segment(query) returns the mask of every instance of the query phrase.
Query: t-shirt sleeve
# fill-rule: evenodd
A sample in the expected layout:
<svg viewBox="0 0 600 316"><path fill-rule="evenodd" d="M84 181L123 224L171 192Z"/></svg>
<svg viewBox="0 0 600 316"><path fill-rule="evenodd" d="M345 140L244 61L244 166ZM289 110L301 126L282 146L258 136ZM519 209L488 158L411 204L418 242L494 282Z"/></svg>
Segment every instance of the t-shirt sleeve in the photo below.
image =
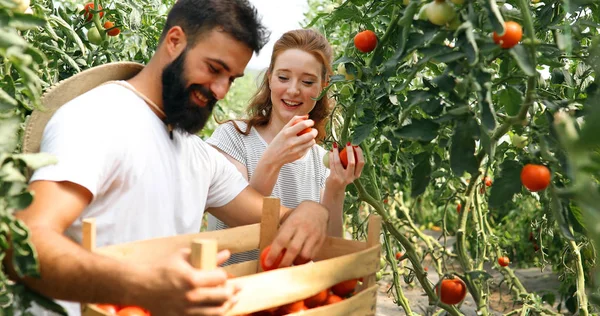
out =
<svg viewBox="0 0 600 316"><path fill-rule="evenodd" d="M206 145L206 149L212 163L212 174L206 206L207 208L212 207L220 207L230 202L244 189L248 186L248 183L239 171L226 157L210 146Z"/></svg>
<svg viewBox="0 0 600 316"><path fill-rule="evenodd" d="M81 185L92 193L95 198L113 166L115 147L112 137L113 130L102 124L101 113L96 113L93 107L86 107L84 99L64 105L56 112L45 127L40 146L40 151L54 155L58 160L57 164L47 166L37 169L32 176L30 182L39 180L60 181L67 181Z"/></svg>
<svg viewBox="0 0 600 316"><path fill-rule="evenodd" d="M247 166L247 153L243 139L244 135L238 132L235 128L232 122L228 122L219 125L215 130L209 139L206 140L207 143L214 146L230 156L244 165ZM245 123L237 122L238 125L243 131L246 127Z"/></svg>

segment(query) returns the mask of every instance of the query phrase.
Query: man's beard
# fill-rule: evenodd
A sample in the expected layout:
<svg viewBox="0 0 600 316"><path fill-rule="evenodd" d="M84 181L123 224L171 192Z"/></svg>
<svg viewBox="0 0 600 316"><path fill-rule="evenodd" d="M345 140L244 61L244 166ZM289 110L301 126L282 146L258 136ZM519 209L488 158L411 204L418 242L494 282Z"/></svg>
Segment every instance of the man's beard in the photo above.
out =
<svg viewBox="0 0 600 316"><path fill-rule="evenodd" d="M195 134L201 130L209 119L214 106L217 101L213 94L206 87L199 85L195 85L187 86L184 70L187 48L172 62L164 68L162 75L162 80L163 92L162 94L164 109L166 116L166 123L171 124L174 129L185 131L191 134ZM202 107L192 101L192 91L196 90L208 100L206 105Z"/></svg>

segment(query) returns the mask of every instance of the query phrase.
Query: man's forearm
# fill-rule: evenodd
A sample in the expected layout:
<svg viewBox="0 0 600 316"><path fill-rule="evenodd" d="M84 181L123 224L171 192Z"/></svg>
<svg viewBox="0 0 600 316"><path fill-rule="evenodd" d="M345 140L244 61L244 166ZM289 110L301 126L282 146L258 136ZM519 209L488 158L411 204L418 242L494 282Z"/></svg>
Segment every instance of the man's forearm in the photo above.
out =
<svg viewBox="0 0 600 316"><path fill-rule="evenodd" d="M133 303L135 293L129 289L136 289L136 284L141 278L142 271L135 268L130 263L122 263L110 258L91 253L52 229L31 227L31 240L38 254L41 278L26 277L20 281L41 294L56 299L81 302L110 303L126 305ZM15 275L9 260L4 260L14 279Z"/></svg>

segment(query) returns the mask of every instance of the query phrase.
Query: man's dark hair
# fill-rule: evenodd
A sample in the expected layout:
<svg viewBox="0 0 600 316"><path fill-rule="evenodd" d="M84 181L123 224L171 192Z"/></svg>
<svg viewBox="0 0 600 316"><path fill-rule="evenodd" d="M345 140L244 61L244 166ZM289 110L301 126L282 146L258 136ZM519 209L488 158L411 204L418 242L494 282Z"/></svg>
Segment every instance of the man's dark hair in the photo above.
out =
<svg viewBox="0 0 600 316"><path fill-rule="evenodd" d="M168 31L175 26L180 26L185 33L190 46L194 44L201 38L203 34L217 28L230 35L237 40L245 44L256 53L267 43L270 33L260 22L257 11L247 0L178 0L169 12L165 26L161 35L160 42L164 39Z"/></svg>

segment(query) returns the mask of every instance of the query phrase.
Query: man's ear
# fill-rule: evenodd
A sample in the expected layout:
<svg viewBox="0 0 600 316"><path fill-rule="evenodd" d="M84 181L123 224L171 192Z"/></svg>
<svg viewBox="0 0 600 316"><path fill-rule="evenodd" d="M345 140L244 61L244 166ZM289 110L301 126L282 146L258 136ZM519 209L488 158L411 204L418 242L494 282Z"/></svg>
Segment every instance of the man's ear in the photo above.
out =
<svg viewBox="0 0 600 316"><path fill-rule="evenodd" d="M187 45L187 38L185 33L180 26L175 26L170 29L165 36L163 43L166 51L170 57L171 61L177 58L185 49Z"/></svg>

